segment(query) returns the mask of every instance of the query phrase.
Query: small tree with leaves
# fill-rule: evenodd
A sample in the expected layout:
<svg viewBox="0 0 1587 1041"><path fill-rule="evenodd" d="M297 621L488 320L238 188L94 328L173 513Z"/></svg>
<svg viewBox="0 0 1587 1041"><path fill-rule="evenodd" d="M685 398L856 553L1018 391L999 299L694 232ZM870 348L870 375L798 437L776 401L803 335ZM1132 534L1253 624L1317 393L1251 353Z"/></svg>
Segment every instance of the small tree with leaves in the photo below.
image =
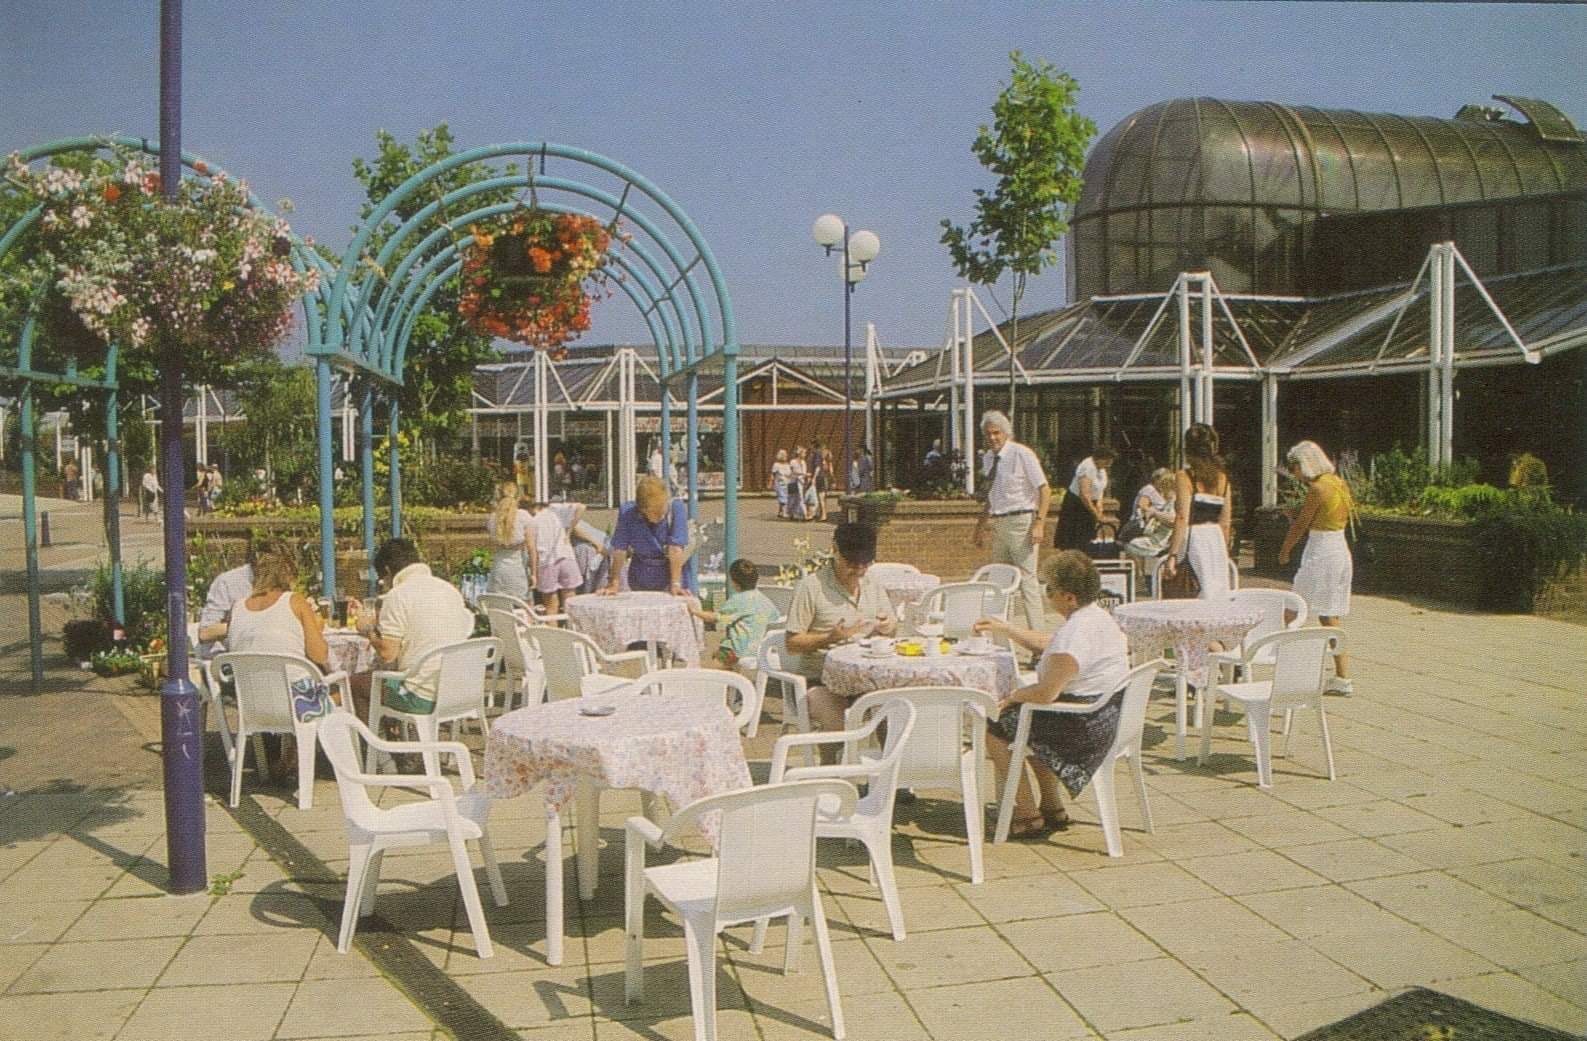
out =
<svg viewBox="0 0 1587 1041"><path fill-rule="evenodd" d="M1012 274L1010 346L1017 346L1019 309L1028 278L1057 262L1057 240L1068 230L1068 212L1080 196L1085 152L1096 131L1096 124L1077 110L1078 81L1043 60L1028 62L1015 50L1011 55L1011 80L993 104L994 123L981 126L971 148L979 162L998 178L993 190L975 189L976 217L964 228L944 218L941 242L947 246L958 274L976 284L991 286L1006 274ZM1010 417L1015 407L1015 358L1011 351L1008 368Z"/></svg>

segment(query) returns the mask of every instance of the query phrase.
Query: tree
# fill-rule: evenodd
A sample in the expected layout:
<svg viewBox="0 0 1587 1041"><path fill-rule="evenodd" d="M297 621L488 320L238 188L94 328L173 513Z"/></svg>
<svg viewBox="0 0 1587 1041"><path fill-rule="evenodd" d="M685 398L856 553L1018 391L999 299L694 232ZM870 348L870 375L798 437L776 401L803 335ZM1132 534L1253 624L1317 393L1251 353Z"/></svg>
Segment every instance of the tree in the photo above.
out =
<svg viewBox="0 0 1587 1041"><path fill-rule="evenodd" d="M999 179L993 190L975 189L976 217L964 228L944 218L941 242L947 246L958 274L974 283L991 286L1007 272L1013 275L1010 344L1017 347L1019 309L1029 276L1057 263L1056 241L1068 230L1068 211L1080 198L1085 151L1096 132L1096 124L1075 109L1078 82L1043 59L1031 64L1013 51L1011 81L993 103L994 125L981 125L971 148L979 162ZM1009 414L1014 415L1016 362L1011 351L1008 372Z"/></svg>
<svg viewBox="0 0 1587 1041"><path fill-rule="evenodd" d="M455 277L433 295L424 310L415 317L404 368L404 383L398 396L405 426L424 441L460 427L471 402L473 370L477 365L501 358L491 339L471 331L458 316L458 284ZM418 133L414 146L402 143L384 129L376 132L377 154L373 160L353 159L353 171L368 195L359 215L365 219L393 191L414 174L454 154L452 134L444 123ZM478 181L516 172L511 164L503 170L481 163L463 165L429 181L422 189L397 204L394 221L383 222L369 242L368 258L372 261L400 222L443 196ZM465 202L440 210L431 220L436 224L484 206L511 201L514 192L504 188L471 196ZM418 238L411 238L404 245L412 246Z"/></svg>
<svg viewBox="0 0 1587 1041"><path fill-rule="evenodd" d="M282 490L298 486L307 478L312 479L318 472L317 436L314 424L305 420L315 412L315 383L312 370L304 366L288 366L273 358L239 367L234 376L237 406L245 421L227 425L223 435L223 449L229 453L234 476L231 486L253 493L252 471L264 468L271 487Z"/></svg>

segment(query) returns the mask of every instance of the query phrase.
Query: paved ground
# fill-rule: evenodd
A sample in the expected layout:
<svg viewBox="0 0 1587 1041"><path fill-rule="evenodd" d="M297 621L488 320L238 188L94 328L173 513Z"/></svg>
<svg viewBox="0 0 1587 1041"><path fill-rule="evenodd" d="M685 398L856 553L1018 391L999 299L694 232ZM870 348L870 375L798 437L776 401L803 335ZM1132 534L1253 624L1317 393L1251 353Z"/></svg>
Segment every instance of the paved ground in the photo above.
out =
<svg viewBox="0 0 1587 1041"><path fill-rule="evenodd" d="M1322 778L1315 721L1304 721L1270 792L1259 792L1237 721L1225 719L1206 768L1171 758L1171 701L1153 701L1145 754L1157 831L1145 835L1125 792L1125 857L1108 859L1096 826L987 849L988 881L971 886L957 800L934 792L900 814L895 841L910 937L895 944L861 860L839 847L825 851L820 874L837 951L851 1039L1039 1037L1234 1041L1296 1036L1420 984L1571 1033L1587 1032L1587 726L1582 707L1587 629L1547 620L1440 612L1364 596L1350 621L1358 694L1328 701L1340 779ZM125 682L84 685L72 674L55 674L56 694L0 697L0 781L21 793L0 800L0 1037L112 1039L383 1037L406 1041L449 1036L408 997L426 985L447 985L446 1024L471 1014L480 1035L541 1040L692 1037L680 940L654 915L645 1004L623 1005L619 824L633 808L616 796L603 802L603 886L595 901L581 907L571 890L567 965L544 964L542 828L533 796L500 805L494 818L513 906L488 910L497 956L476 958L445 857L426 851L389 857L378 910L393 932L374 947L415 948L421 966L392 971L358 952L337 956L332 940L346 850L333 782L319 780L314 810L297 811L288 792L246 776L254 816L209 807L208 872L237 876L226 895L160 896L166 858L158 777L158 700ZM830 1037L813 956L794 977L780 975L780 933L762 957L746 952L747 930L732 930L718 947L721 1038ZM273 861L263 820L276 822L303 852ZM752 525L747 541L771 551L790 526ZM762 776L773 725L749 751ZM1092 821L1089 792L1075 814Z"/></svg>

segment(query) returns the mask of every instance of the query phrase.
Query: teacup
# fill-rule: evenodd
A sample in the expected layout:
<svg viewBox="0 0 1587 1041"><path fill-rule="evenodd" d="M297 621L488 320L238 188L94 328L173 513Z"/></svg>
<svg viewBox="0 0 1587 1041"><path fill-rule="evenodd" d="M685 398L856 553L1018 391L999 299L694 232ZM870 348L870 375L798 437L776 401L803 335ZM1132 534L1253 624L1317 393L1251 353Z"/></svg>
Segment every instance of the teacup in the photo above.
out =
<svg viewBox="0 0 1587 1041"><path fill-rule="evenodd" d="M866 655L872 657L888 657L894 653L894 640L880 637L873 637L865 651Z"/></svg>
<svg viewBox="0 0 1587 1041"><path fill-rule="evenodd" d="M973 654L982 654L989 653L993 648L992 641L984 636L974 636L963 641L958 645L963 652Z"/></svg>

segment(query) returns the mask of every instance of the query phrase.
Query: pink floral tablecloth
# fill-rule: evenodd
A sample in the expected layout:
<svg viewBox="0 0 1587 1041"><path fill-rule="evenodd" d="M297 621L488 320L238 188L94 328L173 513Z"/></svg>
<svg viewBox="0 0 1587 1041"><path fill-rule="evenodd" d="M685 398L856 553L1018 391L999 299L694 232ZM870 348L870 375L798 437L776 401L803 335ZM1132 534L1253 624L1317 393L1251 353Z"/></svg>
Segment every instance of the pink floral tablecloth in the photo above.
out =
<svg viewBox="0 0 1587 1041"><path fill-rule="evenodd" d="M330 671L344 671L351 675L369 671L374 668L376 657L371 642L354 631L325 631L324 636L328 646Z"/></svg>
<svg viewBox="0 0 1587 1041"><path fill-rule="evenodd" d="M573 597L566 602L566 610L572 627L590 637L607 653L617 653L637 642L653 642L667 645L673 655L691 666L698 666L702 655L703 633L697 621L688 612L686 600L661 592L626 592L612 597L590 594Z"/></svg>
<svg viewBox="0 0 1587 1041"><path fill-rule="evenodd" d="M822 671L822 684L837 694L853 698L875 690L912 686L959 686L988 692L1000 697L1012 692L1018 685L1017 667L1012 652L1000 650L986 655L963 655L955 653L934 657L906 657L895 654L880 658L872 657L858 644L848 644L828 652Z"/></svg>
<svg viewBox="0 0 1587 1041"><path fill-rule="evenodd" d="M484 774L487 791L496 798L519 796L544 781L546 807L559 813L572 801L578 779L583 775L608 788L637 788L665 796L677 808L699 799L749 786L751 778L734 718L723 703L680 697L634 695L617 699L618 709L603 718L581 715L579 698L553 702L503 714L492 726L485 747ZM714 841L710 822L702 821L702 831Z"/></svg>
<svg viewBox="0 0 1587 1041"><path fill-rule="evenodd" d="M1203 688L1208 681L1209 645L1219 641L1226 649L1236 646L1264 617L1260 608L1219 601L1198 599L1153 601L1119 605L1113 612L1114 619L1127 636L1133 651L1151 654L1172 647L1177 662L1189 683Z"/></svg>
<svg viewBox="0 0 1587 1041"><path fill-rule="evenodd" d="M917 604L932 590L942 583L937 575L921 573L890 575L878 579L896 613L901 613L907 608Z"/></svg>

